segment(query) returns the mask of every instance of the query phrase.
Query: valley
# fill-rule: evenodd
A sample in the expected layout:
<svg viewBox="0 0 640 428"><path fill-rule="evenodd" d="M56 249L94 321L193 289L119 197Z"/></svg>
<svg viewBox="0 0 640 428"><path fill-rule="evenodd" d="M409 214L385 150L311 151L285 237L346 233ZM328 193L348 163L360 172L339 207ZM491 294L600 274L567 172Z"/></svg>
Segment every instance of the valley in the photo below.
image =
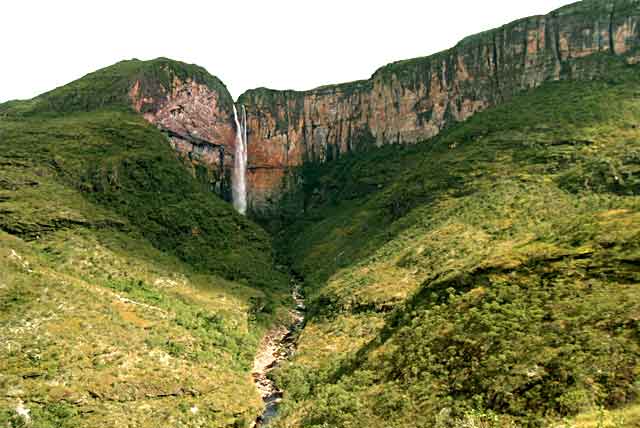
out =
<svg viewBox="0 0 640 428"><path fill-rule="evenodd" d="M200 67L164 58L122 61L30 100L0 103L0 427L186 427L361 428L640 427L640 30L640 4L635 0L585 0L543 16L527 18L466 39L447 52L383 66L368 80L301 91L251 90L234 101L221 80Z"/></svg>

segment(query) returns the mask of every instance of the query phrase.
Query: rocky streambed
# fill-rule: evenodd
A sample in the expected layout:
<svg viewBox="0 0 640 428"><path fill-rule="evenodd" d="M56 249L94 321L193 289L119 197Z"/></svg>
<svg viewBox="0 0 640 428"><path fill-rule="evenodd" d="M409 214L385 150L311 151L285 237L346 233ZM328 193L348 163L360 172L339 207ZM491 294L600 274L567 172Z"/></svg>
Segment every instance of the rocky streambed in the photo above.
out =
<svg viewBox="0 0 640 428"><path fill-rule="evenodd" d="M296 334L303 325L305 318L305 308L304 299L298 286L295 286L292 291L294 306L291 310L292 321L288 327L281 325L269 331L265 336L254 360L252 375L257 388L265 404L264 412L259 416L254 424L254 428L266 427L277 414L279 405L282 399L283 392L268 376L269 372L277 367L279 363L290 358L294 353L296 346Z"/></svg>

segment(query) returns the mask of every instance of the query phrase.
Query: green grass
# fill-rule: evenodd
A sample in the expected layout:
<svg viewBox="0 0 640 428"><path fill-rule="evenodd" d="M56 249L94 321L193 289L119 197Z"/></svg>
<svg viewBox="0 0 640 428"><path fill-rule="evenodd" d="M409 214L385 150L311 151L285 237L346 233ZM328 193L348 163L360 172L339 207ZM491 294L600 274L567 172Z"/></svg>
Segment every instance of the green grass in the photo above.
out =
<svg viewBox="0 0 640 428"><path fill-rule="evenodd" d="M31 413L33 427L123 426L156 426L160 422L196 426L205 423L217 426L253 420L261 405L247 371L263 330L255 325L253 302L266 296L254 288L198 272L175 257L160 252L144 241L121 232L82 230L59 230L33 244L0 231L0 308L1 341L0 388L4 391L0 403L0 422L22 426L15 410L21 402ZM196 415L189 411L194 405L200 410Z"/></svg>
<svg viewBox="0 0 640 428"><path fill-rule="evenodd" d="M347 426L351 427L480 426L554 426L598 408L615 409L637 403L640 385L640 338L638 327L640 308L640 110L638 69L611 61L606 77L588 82L561 82L547 84L449 129L433 140L409 148L385 148L323 165L308 165L300 172L304 178L306 217L285 219L280 241L281 252L289 255L295 270L305 278L311 313L294 361L277 375L287 391L283 414L276 426L293 427Z"/></svg>

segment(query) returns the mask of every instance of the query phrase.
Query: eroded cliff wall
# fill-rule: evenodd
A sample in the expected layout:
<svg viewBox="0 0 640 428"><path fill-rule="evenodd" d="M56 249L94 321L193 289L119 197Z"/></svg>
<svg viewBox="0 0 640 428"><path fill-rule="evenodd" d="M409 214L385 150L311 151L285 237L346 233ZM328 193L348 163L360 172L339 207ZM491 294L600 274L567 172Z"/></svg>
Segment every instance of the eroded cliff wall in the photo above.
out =
<svg viewBox="0 0 640 428"><path fill-rule="evenodd" d="M231 178L234 164L233 155L235 148L235 130L233 114L233 101L223 84L217 80L213 82L193 77L183 79L173 75L171 81L164 84L156 80L148 81L136 80L129 93L133 108L142 114L146 120L155 125L167 135L171 145L191 170L193 175L210 185L211 190L228 200L231 200Z"/></svg>
<svg viewBox="0 0 640 428"><path fill-rule="evenodd" d="M433 137L450 124L465 120L475 113L496 104L520 91L539 86L543 82L564 79L590 79L607 63L596 59L613 55L622 56L630 63L640 62L640 0L586 0L542 16L526 18L497 29L466 38L452 49L432 56L393 63L377 70L369 80L323 87L308 91L277 91L262 88L245 92L238 101L247 107L248 121L249 176L248 181L250 210L257 214L267 215L277 209L282 195L297 185L296 168L306 162L325 162L347 153L385 144L413 143Z"/></svg>

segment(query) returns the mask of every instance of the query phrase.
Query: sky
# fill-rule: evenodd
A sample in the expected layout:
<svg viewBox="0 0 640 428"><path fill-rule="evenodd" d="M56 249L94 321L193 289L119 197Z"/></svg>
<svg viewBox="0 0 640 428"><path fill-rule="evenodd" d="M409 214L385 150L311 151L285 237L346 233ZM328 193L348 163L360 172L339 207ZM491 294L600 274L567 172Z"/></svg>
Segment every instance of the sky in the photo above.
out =
<svg viewBox="0 0 640 428"><path fill-rule="evenodd" d="M547 13L573 0L450 0L446 1L412 0L245 0L241 1L187 0L82 0L1 0L0 5L0 102L12 99L26 99L65 84L95 70L125 59L151 59L162 56L200 65L221 79L235 98L248 89L264 86L276 89L310 89L322 85L368 78L377 68L394 61L428 55L451 47L466 36L497 27L522 17Z"/></svg>

